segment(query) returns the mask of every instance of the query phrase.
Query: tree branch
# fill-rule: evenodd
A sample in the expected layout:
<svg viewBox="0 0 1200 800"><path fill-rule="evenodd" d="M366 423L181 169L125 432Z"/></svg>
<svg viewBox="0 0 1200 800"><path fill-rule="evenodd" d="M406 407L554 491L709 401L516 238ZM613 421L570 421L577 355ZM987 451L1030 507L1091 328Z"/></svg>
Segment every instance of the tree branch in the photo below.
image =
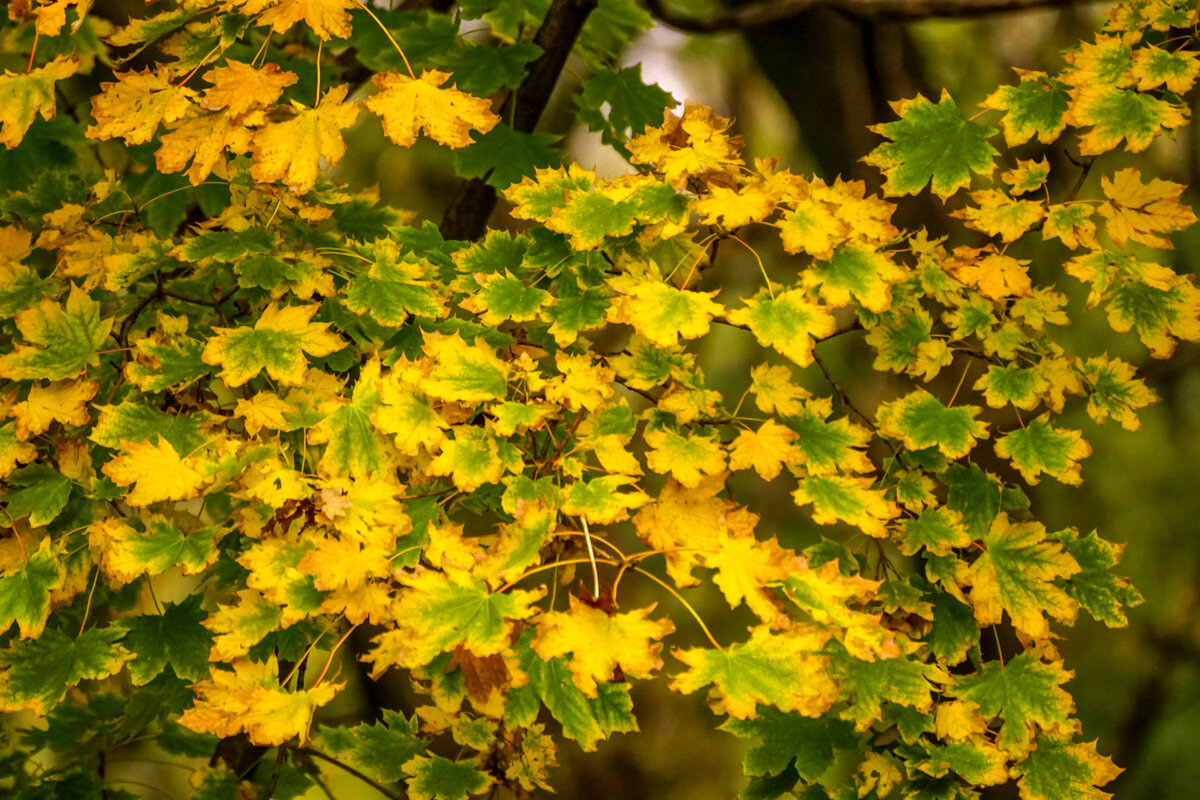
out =
<svg viewBox="0 0 1200 800"><path fill-rule="evenodd" d="M500 111L502 119L510 120L514 130L527 133L533 132L550 99L555 86L578 35L599 0L554 0L533 42L543 49L543 54L531 64L522 83L506 100ZM467 182L462 192L446 210L440 228L445 239L476 239L483 235L487 221L497 201L496 190L483 179L477 177Z"/></svg>
<svg viewBox="0 0 1200 800"><path fill-rule="evenodd" d="M1097 2L1099 0L758 0L739 7L723 8L706 17L692 17L668 8L662 0L646 0L646 6L652 15L664 23L679 30L698 33L712 33L740 29L764 27L818 8L828 8L853 18L869 21L911 21L935 17L970 17L990 14Z"/></svg>

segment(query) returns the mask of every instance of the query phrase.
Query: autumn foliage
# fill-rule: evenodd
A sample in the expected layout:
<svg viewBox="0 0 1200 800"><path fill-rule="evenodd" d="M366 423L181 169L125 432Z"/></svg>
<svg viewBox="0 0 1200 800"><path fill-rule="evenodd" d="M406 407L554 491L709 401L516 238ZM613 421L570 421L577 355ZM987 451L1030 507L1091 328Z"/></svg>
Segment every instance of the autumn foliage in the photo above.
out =
<svg viewBox="0 0 1200 800"><path fill-rule="evenodd" d="M551 4L529 0L460 3L456 16L330 0L201 0L154 4L120 27L91 14L88 0L8 4L0 95L0 495L6 527L0 547L0 707L5 713L0 789L14 797L130 797L130 786L108 785L103 765L136 747L188 767L195 797L294 796L339 767L383 790L423 800L526 796L553 786L556 752L638 729L632 682L661 680L677 693L703 695L721 728L748 741L746 798L967 798L1014 780L1024 800L1092 800L1119 771L1079 726L1056 640L1082 613L1115 627L1142 597L1114 571L1123 549L1095 532L1046 529L1023 487L1085 480L1089 434L1062 421L1071 410L1134 432L1155 395L1122 352L1168 358L1179 341L1200 341L1200 294L1168 261L1173 235L1196 222L1178 184L1148 174L1136 155L1189 123L1185 96L1197 75L1194 2L1127 0L1051 74L1023 71L986 98L899 99L866 161L882 173L881 185L801 175L744 150L729 121L609 64L650 17L631 0L601 0L574 45L592 72L575 100L578 118L629 160L628 173L609 178L562 159L549 136L514 127L500 111L545 51L532 41ZM399 148L426 138L454 151L457 170L500 191L515 225L468 242L338 185L327 172L347 155L346 130L370 115ZM348 726L322 717L360 668L365 681L402 674L421 701ZM714 389L697 357L717 327L732 328L756 354L733 394ZM853 339L863 366L890 376L879 402L850 398L820 355L829 341ZM951 209L949 237L894 223L895 205L927 188ZM754 624L740 636L716 636L692 599L711 589ZM792 498L786 525L763 523L762 500L729 490L737 472ZM711 277L727 252L750 252L755 289L737 292ZM1081 348L1060 334L1090 314L1107 320L1105 335ZM822 528L819 544L793 550L785 527ZM1072 175L1052 181L1049 147L1073 153ZM491 44L457 37L461 20L483 20ZM626 601L629 583L644 582L660 599L638 607Z"/></svg>

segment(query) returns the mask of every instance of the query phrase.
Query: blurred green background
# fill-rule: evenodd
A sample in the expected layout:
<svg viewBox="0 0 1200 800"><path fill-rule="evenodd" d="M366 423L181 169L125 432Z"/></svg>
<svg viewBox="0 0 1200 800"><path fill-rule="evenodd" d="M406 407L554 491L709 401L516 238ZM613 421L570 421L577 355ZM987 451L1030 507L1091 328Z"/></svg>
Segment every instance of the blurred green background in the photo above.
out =
<svg viewBox="0 0 1200 800"><path fill-rule="evenodd" d="M1084 464L1084 485L1074 489L1046 480L1032 490L1034 513L1052 530L1070 526L1127 544L1119 571L1131 577L1147 601L1130 613L1130 627L1114 631L1087 619L1059 632L1084 735L1127 771L1105 789L1123 800L1196 797L1200 782L1200 616L1200 347L1183 345L1169 362L1152 362L1135 339L1113 335L1099 313L1065 333L1085 356L1107 352L1146 366L1144 374L1162 401L1142 414L1144 429L1138 434L1096 425L1081 412L1070 421L1096 448ZM1104 6L1082 5L972 19L868 24L820 9L759 30L706 35L685 34L662 27L649 31L625 54L622 64L642 63L646 82L657 82L677 98L700 101L737 120L735 131L747 135L746 155L775 155L797 172L862 179L877 188L878 176L858 160L881 141L866 126L894 118L887 103L920 92L934 99L946 87L968 115L995 87L1014 82L1012 68L1056 70L1062 49L1092 35L1102 23ZM642 733L615 737L587 755L565 744L555 779L559 797L705 800L735 796L742 785L739 741L713 729L716 721L699 697L673 696L661 681L634 690ZM356 188L378 187L383 200L436 222L458 187L446 150L420 144L407 152L386 145L378 128L357 127L338 177ZM857 406L865 411L900 393L897 379L873 373L862 339L822 345L821 355ZM628 167L587 131L569 129L571 84L587 76L583 65L572 63L539 129L560 135L566 156L610 175ZM763 356L749 335L733 329L709 336L700 355L710 383L732 404L744 388L747 366ZM768 485L752 476L734 487L767 513L761 525L797 548L839 530L812 526L784 495L792 486ZM1156 176L1197 186L1200 154L1194 125L1173 141L1160 139L1148 154ZM700 288L721 290L723 300L752 291L758 270L748 254L728 246ZM927 225L933 234L954 230L953 244L980 244L984 238L945 224L945 207L927 193L900 203L899 222ZM751 619L728 611L719 595L691 598L719 635L738 639ZM1064 188L1075 181L1074 142L1068 137L1048 148L1053 171ZM1176 251L1165 255L1179 272L1194 272L1200 252L1200 233L1178 238ZM622 587L622 606L675 601L630 577ZM1109 154L1096 165L1083 192L1124 165L1122 154ZM787 271L787 258L764 239L756 244L772 271ZM813 392L831 393L815 365L806 377ZM990 798L1017 796L1010 785L984 792ZM1078 285L1064 285L1077 310L1083 305ZM1041 155L1036 143L1015 150L1017 157ZM695 631L680 630L674 645L685 646ZM1056 252L1038 243L1041 265ZM499 208L491 224L505 226L504 209ZM1008 252L1022 257L1020 242Z"/></svg>

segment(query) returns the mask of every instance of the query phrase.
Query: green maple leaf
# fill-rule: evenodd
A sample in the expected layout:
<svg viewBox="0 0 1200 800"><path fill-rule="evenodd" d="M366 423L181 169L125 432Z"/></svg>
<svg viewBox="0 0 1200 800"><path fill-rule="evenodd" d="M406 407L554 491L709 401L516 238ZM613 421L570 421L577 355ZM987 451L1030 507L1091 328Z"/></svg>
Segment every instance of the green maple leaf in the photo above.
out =
<svg viewBox="0 0 1200 800"><path fill-rule="evenodd" d="M472 305L482 309L481 321L486 325L496 326L507 320L519 322L535 319L539 316L540 309L551 300L550 294L545 290L529 285L506 270L502 273L486 281L486 285L471 299Z"/></svg>
<svg viewBox="0 0 1200 800"><path fill-rule="evenodd" d="M884 192L890 195L918 194L932 180L932 191L940 197L947 198L970 183L971 172L990 175L994 167L993 159L997 152L986 140L996 133L994 129L966 120L949 94L945 89L936 105L920 94L909 100L899 101L891 104L901 119L873 126L871 130L891 140L872 151L863 161L880 169L886 177Z"/></svg>
<svg viewBox="0 0 1200 800"><path fill-rule="evenodd" d="M782 773L791 763L801 779L815 782L834 763L836 750L853 748L856 743L852 725L847 721L829 718L809 718L794 713L788 714L764 705L756 717L749 719L727 718L719 727L723 730L754 742L747 751L743 761L745 774L757 776Z"/></svg>
<svg viewBox="0 0 1200 800"><path fill-rule="evenodd" d="M985 400L990 408L1001 408L1010 403L1019 408L1029 410L1035 408L1042 399L1038 389L1038 377L1035 370L1018 367L997 365L989 365L987 373L976 382L973 389L984 392Z"/></svg>
<svg viewBox="0 0 1200 800"><path fill-rule="evenodd" d="M906 276L904 271L885 254L866 246L848 244L837 248L828 260L816 260L804 276L806 286L818 286L821 297L833 307L846 306L852 298L864 308L876 313L882 313L891 306L891 285Z"/></svg>
<svg viewBox="0 0 1200 800"><path fill-rule="evenodd" d="M408 794L416 800L465 800L470 796L480 793L495 781L491 776L479 770L475 760L455 761L439 756L428 756L418 755L405 763L403 769L410 779L407 783Z"/></svg>
<svg viewBox="0 0 1200 800"><path fill-rule="evenodd" d="M1039 141L1047 144L1056 140L1066 127L1065 115L1069 104L1067 86L1060 81L1041 72L1017 70L1020 80L1017 86L1005 86L992 93L983 103L983 107L1007 112L1001 121L1006 143L1011 148L1023 144L1036 135Z"/></svg>
<svg viewBox="0 0 1200 800"><path fill-rule="evenodd" d="M10 263L0 270L0 317L9 318L39 302L43 295L53 293L53 281L49 278L43 278L30 268L20 263Z"/></svg>
<svg viewBox="0 0 1200 800"><path fill-rule="evenodd" d="M1109 542L1099 537L1095 531L1081 537L1075 529L1068 529L1054 534L1066 551L1078 564L1081 571L1071 576L1065 587L1066 593L1098 620L1110 627L1123 627L1128 624L1124 608L1140 605L1144 600L1139 591L1132 586L1128 578L1112 575L1109 570L1119 562L1125 545Z"/></svg>
<svg viewBox="0 0 1200 800"><path fill-rule="evenodd" d="M900 374L919 359L918 347L932 340L932 319L927 311L919 307L894 307L879 317L877 324L868 327L867 343L876 351L875 369L887 369Z"/></svg>
<svg viewBox="0 0 1200 800"><path fill-rule="evenodd" d="M995 444L995 452L999 457L1011 459L1013 465L1030 484L1038 483L1039 475L1044 472L1069 485L1078 485L1083 481L1080 475L1081 465L1077 462L1092 452L1091 446L1083 439L1079 431L1054 428L1049 422L1049 411L1037 419L999 438Z"/></svg>
<svg viewBox="0 0 1200 800"><path fill-rule="evenodd" d="M975 419L980 410L977 406L960 406L948 408L933 395L923 389L918 389L904 397L881 405L877 413L880 432L898 438L909 448L917 451L934 446L948 459L957 459L969 453L979 439L987 436L987 425Z"/></svg>
<svg viewBox="0 0 1200 800"><path fill-rule="evenodd" d="M579 121L584 123L592 132L601 132L604 144L621 144L642 133L648 127L653 127L662 123L664 109L676 107L677 103L670 95L656 84L645 84L641 74L641 64L614 71L601 70L583 83L576 100ZM606 105L607 115L603 112Z"/></svg>
<svg viewBox="0 0 1200 800"><path fill-rule="evenodd" d="M195 574L209 565L215 557L214 550L218 529L211 527L201 527L186 533L173 522L163 517L155 515L144 521L145 531L139 531L123 520L106 529L105 554L105 570L130 582L138 575L158 575L179 564L186 574Z"/></svg>
<svg viewBox="0 0 1200 800"><path fill-rule="evenodd" d="M429 375L420 381L420 388L430 396L449 401L475 402L504 398L507 392L507 366L481 338L469 345L456 333L452 336L433 333L424 335L423 351L434 363Z"/></svg>
<svg viewBox="0 0 1200 800"><path fill-rule="evenodd" d="M538 168L558 167L561 162L561 153L553 146L559 137L546 133L529 133L516 130L501 122L485 134L473 133L474 143L456 151L454 158L456 172L461 176L484 178L489 185L502 190L527 177L533 176ZM483 48L489 51L493 48Z"/></svg>
<svg viewBox="0 0 1200 800"><path fill-rule="evenodd" d="M214 635L200 624L208 615L201 607L202 595L194 594L177 604L167 604L161 615L150 614L119 619L112 626L126 632L120 643L136 655L127 665L133 685L142 686L159 675L169 664L180 678L194 681L208 677L210 669L209 655L214 639Z"/></svg>
<svg viewBox="0 0 1200 800"><path fill-rule="evenodd" d="M273 303L261 312L253 327L215 328L201 355L203 362L222 368L219 376L230 387L241 386L265 368L270 377L286 385L302 385L306 366L305 354L319 357L328 355L343 348L346 344L341 338L327 331L327 324L310 322L319 305L280 307Z"/></svg>
<svg viewBox="0 0 1200 800"><path fill-rule="evenodd" d="M627 683L598 683L596 698L588 697L576 685L567 660L561 656L546 660L537 656L529 646L536 632L530 629L523 633L516 647L521 666L529 677L529 684L509 691L505 719L512 725L528 726L535 721L540 701L563 728L564 735L577 742L584 751L594 751L598 743L614 733L638 730Z"/></svg>
<svg viewBox="0 0 1200 800"><path fill-rule="evenodd" d="M176 251L178 256L188 261L197 262L209 259L233 263L252 255L269 254L280 251L281 246L270 233L259 228L249 228L243 231L220 230L214 231L207 231L190 239Z"/></svg>
<svg viewBox="0 0 1200 800"><path fill-rule="evenodd" d="M775 633L764 627L753 628L750 640L723 649L699 648L672 651L674 656L688 666L687 670L675 676L670 688L689 694L711 683L713 688L708 701L737 719L756 718L758 705L772 705L783 711L798 711L807 716L816 717L826 712L834 700L835 686L829 673L828 659L816 653L818 642L809 633Z"/></svg>
<svg viewBox="0 0 1200 800"><path fill-rule="evenodd" d="M100 415L88 439L103 447L113 450L122 449L122 442L137 443L156 440L160 435L179 453L193 453L200 449L211 437L203 431L202 425L207 421L206 415L168 414L144 401L130 399L117 405L95 406Z"/></svg>
<svg viewBox="0 0 1200 800"><path fill-rule="evenodd" d="M113 320L100 318L100 305L79 288L73 286L64 306L44 297L38 306L25 309L16 315L15 323L23 338L31 344L18 345L9 353L0 357L0 376L14 380L37 379L57 380L74 376L87 366L99 364L98 351L111 330Z"/></svg>
<svg viewBox="0 0 1200 800"><path fill-rule="evenodd" d="M1043 663L1030 653L1022 653L1007 663L987 662L977 675L956 678L945 690L946 694L975 703L984 717L990 719L999 716L1003 721L998 742L1001 748L1013 752L1028 751L1036 729L1049 730L1070 729L1069 717L1075 708L1070 695L1060 687L1074 676L1057 663Z"/></svg>
<svg viewBox="0 0 1200 800"><path fill-rule="evenodd" d="M625 519L629 510L642 506L651 499L645 493L637 489L627 492L620 491L621 487L636 483L632 478L620 475L611 475L588 480L573 481L565 491L561 510L565 514L584 517L592 524L602 525Z"/></svg>
<svg viewBox="0 0 1200 800"><path fill-rule="evenodd" d="M188 338L179 338L169 344L160 344L147 339L138 340L133 344L139 357L126 365L125 375L128 380L144 392L159 392L171 388L184 389L212 370L201 358L204 342Z"/></svg>
<svg viewBox="0 0 1200 800"><path fill-rule="evenodd" d="M902 519L899 523L899 538L898 545L903 553L910 555L923 548L934 554L943 555L950 553L952 549L966 547L971 544L972 539L962 524L961 515L944 508L936 507L927 509L916 518Z"/></svg>
<svg viewBox="0 0 1200 800"><path fill-rule="evenodd" d="M580 332L604 327L608 308L614 293L605 285L583 287L575 275L568 273L559 276L555 283L556 293L553 303L543 314L552 323L549 330L560 346L567 346L575 340Z"/></svg>
<svg viewBox="0 0 1200 800"><path fill-rule="evenodd" d="M353 15L353 30L349 39L363 65L373 72L407 72L408 65L417 70L432 64L454 50L459 30L459 24L456 18L426 10L393 10L381 9L376 12L379 22L366 15ZM403 51L405 57L401 57L396 45Z"/></svg>
<svg viewBox="0 0 1200 800"><path fill-rule="evenodd" d="M874 661L864 661L850 656L842 647L834 649L833 670L840 683L842 697L851 704L841 714L842 718L850 719L860 726L881 718L884 704L893 703L923 711L929 709L932 704L932 680L939 676L938 670L932 666L905 657L879 658Z"/></svg>
<svg viewBox="0 0 1200 800"><path fill-rule="evenodd" d="M517 88L525 77L526 65L542 55L543 49L529 42L504 46L488 46L480 45L468 39L463 50L456 52L452 50L436 57L436 64L453 74L454 86L461 91L480 97L486 97L495 93L504 87Z"/></svg>
<svg viewBox="0 0 1200 800"><path fill-rule="evenodd" d="M439 654L449 652L461 645L477 656L485 656L504 651L510 644L514 621L525 619L533 615L535 604L546 590L532 591L516 590L504 593L493 592L482 580L466 577L456 580L442 573L427 571L402 576L400 580L407 587L396 604L396 614L407 637L405 657L416 665L425 665Z"/></svg>
<svg viewBox="0 0 1200 800"><path fill-rule="evenodd" d="M952 665L960 663L967 655L968 651L978 643L980 632L972 607L945 593L937 591L932 599L934 614L931 628L925 639L936 656L947 664Z"/></svg>
<svg viewBox="0 0 1200 800"><path fill-rule="evenodd" d="M102 679L115 673L134 656L117 643L124 633L119 628L90 628L74 640L56 629L47 629L37 639L16 641L0 656L0 704L8 709L27 707L42 715L62 700L69 689L83 680Z"/></svg>
<svg viewBox="0 0 1200 800"><path fill-rule="evenodd" d="M54 520L66 506L71 491L72 481L44 464L37 463L12 471L7 480L12 487L0 497L6 505L5 510L9 519L14 520L28 516L31 525L44 526Z"/></svg>
<svg viewBox="0 0 1200 800"><path fill-rule="evenodd" d="M374 473L381 473L389 464L385 438L372 426L371 415L380 401L380 361L373 357L362 368L354 387L350 402L340 407L316 426L309 435L309 442L327 444L317 467L324 475L364 477Z"/></svg>
<svg viewBox="0 0 1200 800"><path fill-rule="evenodd" d="M1122 771L1107 757L1101 756L1096 749L1096 743L1071 743L1068 739L1052 736L1041 736L1036 739L1036 747L1023 762L1014 766L1013 771L1019 778L1022 800L1107 800L1111 795L1098 789L1116 778Z"/></svg>
<svg viewBox="0 0 1200 800"><path fill-rule="evenodd" d="M1029 508L1029 500L1019 489L1004 484L994 476L973 465L951 464L940 477L948 489L946 507L962 516L962 523L972 538L981 538L989 529L1000 510L1021 510Z"/></svg>
<svg viewBox="0 0 1200 800"><path fill-rule="evenodd" d="M366 313L382 325L390 327L401 327L414 315L439 320L449 312L443 299L429 282L417 279L425 270L411 263L398 262L377 250L377 260L370 268L367 275L356 278L345 290L344 299L346 307L358 313Z"/></svg>
<svg viewBox="0 0 1200 800"><path fill-rule="evenodd" d="M726 317L732 324L748 326L762 346L771 347L801 366L807 366L813 362L813 349L817 341L833 334L837 328L835 319L826 307L816 300L808 298L805 292L795 288L772 296L765 288L747 301L745 307L727 312Z"/></svg>
<svg viewBox="0 0 1200 800"><path fill-rule="evenodd" d="M410 720L400 713L390 709L383 709L381 721L369 724L365 723L351 727L333 726L321 728L316 740L322 750L350 761L358 768L380 781L391 782L403 780L405 775L403 766L415 756L425 752L426 744L419 737L419 726L416 718Z"/></svg>
<svg viewBox="0 0 1200 800"><path fill-rule="evenodd" d="M45 538L23 566L0 579L0 633L7 632L13 622L17 623L22 639L41 636L50 612L50 593L62 585L65 574L49 538Z"/></svg>

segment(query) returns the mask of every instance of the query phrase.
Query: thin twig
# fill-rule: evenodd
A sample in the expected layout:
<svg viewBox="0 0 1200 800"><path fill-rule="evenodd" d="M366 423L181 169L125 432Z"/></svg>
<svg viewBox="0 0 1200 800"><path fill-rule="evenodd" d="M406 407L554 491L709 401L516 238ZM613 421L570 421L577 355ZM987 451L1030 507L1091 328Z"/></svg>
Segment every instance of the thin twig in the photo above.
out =
<svg viewBox="0 0 1200 800"><path fill-rule="evenodd" d="M306 747L297 747L287 746L291 751L323 760L336 766L367 784L391 800L406 800L403 796L390 791L378 782L356 769L333 757L319 751Z"/></svg>

